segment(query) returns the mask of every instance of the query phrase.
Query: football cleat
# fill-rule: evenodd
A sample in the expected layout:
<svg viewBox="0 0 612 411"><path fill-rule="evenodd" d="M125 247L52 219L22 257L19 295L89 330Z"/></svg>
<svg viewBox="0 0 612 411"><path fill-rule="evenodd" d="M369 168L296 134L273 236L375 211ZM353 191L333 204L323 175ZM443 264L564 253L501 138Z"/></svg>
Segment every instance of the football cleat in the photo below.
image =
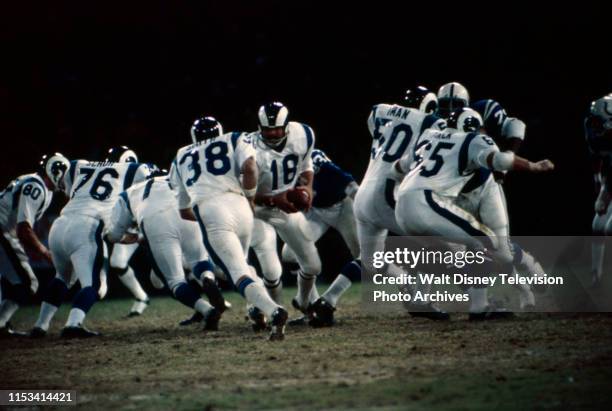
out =
<svg viewBox="0 0 612 411"><path fill-rule="evenodd" d="M258 332L263 331L267 329L267 323L264 315L262 311L256 307L249 307L247 314L248 318L251 322L252 328L254 332Z"/></svg>
<svg viewBox="0 0 612 411"><path fill-rule="evenodd" d="M274 311L272 315L271 324L271 332L269 336L269 341L279 341L284 339L284 334L285 326L287 322L288 318L288 312L284 308L280 307Z"/></svg>
<svg viewBox="0 0 612 411"><path fill-rule="evenodd" d="M187 319L180 322L179 325L182 326L187 326L196 323L200 323L204 320L204 316L200 313L199 312L195 312L191 317Z"/></svg>
<svg viewBox="0 0 612 411"><path fill-rule="evenodd" d="M14 329L10 323L8 321L4 327L0 327L0 338L4 338L23 337L27 337L28 335L27 333L21 332Z"/></svg>
<svg viewBox="0 0 612 411"><path fill-rule="evenodd" d="M61 332L60 336L65 339L78 339L96 337L102 335L98 332L89 330L80 324L79 326L68 326L63 328Z"/></svg>
<svg viewBox="0 0 612 411"><path fill-rule="evenodd" d="M201 286L211 305L216 309L222 313L227 309L226 302L219 288L214 280L210 278L206 277L202 280Z"/></svg>
<svg viewBox="0 0 612 411"><path fill-rule="evenodd" d="M30 332L29 334L30 338L37 339L43 338L46 337L47 333L48 332L39 327L34 327Z"/></svg>
<svg viewBox="0 0 612 411"><path fill-rule="evenodd" d="M219 327L219 323L221 318L222 313L218 310L216 308L212 308L208 314L205 319L205 323L204 330L207 331L218 331Z"/></svg>
<svg viewBox="0 0 612 411"><path fill-rule="evenodd" d="M311 308L313 315L309 322L309 325L316 328L321 327L325 327L334 325L334 313L336 309L327 301L321 297L311 305Z"/></svg>
<svg viewBox="0 0 612 411"><path fill-rule="evenodd" d="M135 300L128 315L129 318L139 316L143 314L143 313L150 303L150 301L148 298L145 300Z"/></svg>

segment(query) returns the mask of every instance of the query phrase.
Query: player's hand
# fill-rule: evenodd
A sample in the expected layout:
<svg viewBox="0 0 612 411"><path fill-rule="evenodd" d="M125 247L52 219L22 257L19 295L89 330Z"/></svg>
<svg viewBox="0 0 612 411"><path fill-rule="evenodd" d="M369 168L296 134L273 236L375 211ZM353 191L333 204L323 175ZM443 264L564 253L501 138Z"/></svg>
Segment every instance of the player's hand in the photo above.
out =
<svg viewBox="0 0 612 411"><path fill-rule="evenodd" d="M272 197L273 204L278 208L283 211L287 213L294 213L299 211L294 205L294 204L287 199L287 191L278 194Z"/></svg>
<svg viewBox="0 0 612 411"><path fill-rule="evenodd" d="M537 173L552 171L554 169L554 165L550 160L546 159L533 163L533 161L530 165L530 171Z"/></svg>

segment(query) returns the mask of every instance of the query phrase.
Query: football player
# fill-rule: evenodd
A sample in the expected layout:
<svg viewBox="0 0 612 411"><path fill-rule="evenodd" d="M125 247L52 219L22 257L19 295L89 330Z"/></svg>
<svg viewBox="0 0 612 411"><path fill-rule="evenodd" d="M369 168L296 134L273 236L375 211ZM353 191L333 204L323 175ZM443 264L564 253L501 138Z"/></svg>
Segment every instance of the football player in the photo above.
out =
<svg viewBox="0 0 612 411"><path fill-rule="evenodd" d="M315 141L314 131L305 124L289 121L288 110L282 103L274 102L260 106L258 113L259 130L251 135L257 151L257 164L260 172L257 190L255 216L273 227L281 238L295 253L300 269L298 273L298 291L292 302L295 308L305 313L309 310L310 304L318 298L313 292L315 280L321 270L321 262L311 235L306 229L307 225L305 217L291 199L293 194L303 195L307 202L302 207L304 212L310 208L312 201L313 168L311 154ZM251 245L258 255L263 254L259 249L271 254L267 259L278 258L275 239L269 230L254 233L255 240ZM280 284L280 272L269 272L263 264L262 269L265 281L270 285L276 283ZM259 224L259 228L266 226Z"/></svg>
<svg viewBox="0 0 612 411"><path fill-rule="evenodd" d="M127 190L121 193L113 209L106 237L111 243L136 243L139 235L130 230L134 225L138 226L149 246L153 259L154 269L161 277L175 298L201 315L205 323L205 330L217 330L220 317L225 308L224 300L218 289L211 302L214 306L203 300L199 294L187 281L183 267L185 262L192 267L195 278L200 278L204 271L203 266L207 263L208 257L199 238L201 236L197 223L180 218L177 200L169 182L163 172L156 171L148 181L134 185Z"/></svg>
<svg viewBox="0 0 612 411"><path fill-rule="evenodd" d="M605 248L605 243L601 240L601 236L612 234L612 207L609 207L612 189L612 180L609 176L612 168L612 93L592 102L589 113L584 122L585 135L592 160L592 167L597 197L595 204L595 214L592 224L593 235L600 237L593 240L592 247L592 285L596 287L601 283Z"/></svg>
<svg viewBox="0 0 612 411"><path fill-rule="evenodd" d="M148 165L137 163L118 163L106 161L73 160L63 180L63 186L70 199L63 209L59 218L55 220L50 230L49 243L57 274L46 290L37 322L31 332L31 336L36 338L45 336L52 319L67 293L73 274L77 278L81 286L80 291L75 295L68 319L61 333L62 338L85 338L100 335L82 326L87 313L94 304L105 296L107 290L106 277L107 248L102 236L109 219L113 207L120 193L135 183L145 180L150 172Z"/></svg>
<svg viewBox="0 0 612 411"><path fill-rule="evenodd" d="M535 172L545 172L554 169L552 162L545 160L533 163L510 152L500 152L493 140L487 136L476 133L481 127L482 121L478 113L470 109L462 108L452 112L447 121L447 129L443 131L429 130L422 134L418 142L417 163L409 156L405 156L394 166L394 170L409 171L399 187L396 214L397 221L406 235L421 236L441 236L452 242L462 244L471 249L484 249L493 250L493 256L500 260L512 260L512 256L501 255L507 250L500 248L498 238L490 228L480 222L471 214L455 204L456 199L465 185L476 171L482 167L495 171L521 170ZM489 306L485 288L470 288L470 319L474 320L500 317L510 313L495 310Z"/></svg>
<svg viewBox="0 0 612 411"><path fill-rule="evenodd" d="M61 190L61 183L69 165L69 161L62 155L58 153L50 155L43 155L36 173L22 175L13 180L0 195L0 254L1 266L6 268L5 272L0 272L0 281L2 292L2 299L0 305L0 337L14 335L26 335L13 330L10 324L10 319L20 306L28 302L30 295L36 293L38 286L38 281L29 263L29 258L53 264L51 254L34 232L34 223L42 217L52 201L53 192Z"/></svg>
<svg viewBox="0 0 612 411"><path fill-rule="evenodd" d="M314 168L313 195L312 208L305 214L308 222L308 230L315 242L332 226L340 233L348 247L354 259L346 264L327 290L312 304L313 316L310 320L310 324L314 326L327 326L332 325L334 321L333 316L338 302L343 293L351 286L352 282L361 280L361 263L359 259L359 245L353 209L353 200L359 187L352 175L346 172L332 162L322 150L314 149L311 154ZM298 263L295 254L288 245L284 244L282 251L282 258L284 262Z"/></svg>
<svg viewBox="0 0 612 411"><path fill-rule="evenodd" d="M253 268L247 264L247 253L253 226L253 204L257 190L258 174L256 159L256 152L251 142L245 134L236 132L223 134L221 126L212 116L195 120L191 130L198 142L179 149L171 171L171 182L178 192L178 200L181 216L186 219L198 220L205 246L215 265L221 268L248 302L262 311L271 323L270 339L275 340L284 338L284 330L288 315L287 311L271 299L262 283L258 279Z"/></svg>
<svg viewBox="0 0 612 411"><path fill-rule="evenodd" d="M470 97L467 89L461 84L457 82L452 82L445 84L439 88L437 95L438 102L437 115L443 118L447 118L454 111L461 108L468 107L470 102Z"/></svg>
<svg viewBox="0 0 612 411"><path fill-rule="evenodd" d="M424 87L419 86L412 90L408 90L403 99L403 105L378 104L374 107L368 119L368 126L374 140L373 151L366 173L355 198L354 207L361 256L366 270L373 273L372 258L375 251L384 250L385 241L389 232L401 234L402 230L397 224L395 216L395 201L396 181L389 177L394 163L407 153L413 153L418 137L429 128L441 129L445 128L445 122L434 114L437 108L437 96ZM448 318L448 314L440 311L434 306L430 305L418 311L414 315L443 320ZM398 267L390 266L387 270L392 273L402 272Z"/></svg>
<svg viewBox="0 0 612 411"><path fill-rule="evenodd" d="M128 263L140 244L136 242L131 244L125 244L117 243L112 248L110 259L110 272L116 274L124 286L131 292L135 299L128 315L130 317L141 315L147 307L150 301L147 294L142 287L137 278L133 270ZM108 161L120 163L124 162L129 163L138 163L138 158L135 152L125 146L114 147L109 149L105 160Z"/></svg>

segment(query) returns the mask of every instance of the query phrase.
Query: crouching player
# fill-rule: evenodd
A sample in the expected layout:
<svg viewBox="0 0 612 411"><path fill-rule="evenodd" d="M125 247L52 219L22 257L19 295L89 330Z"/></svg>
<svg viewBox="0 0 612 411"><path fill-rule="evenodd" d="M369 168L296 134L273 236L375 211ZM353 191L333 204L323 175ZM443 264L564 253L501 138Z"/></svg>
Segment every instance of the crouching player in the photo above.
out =
<svg viewBox="0 0 612 411"><path fill-rule="evenodd" d="M207 257L199 238L197 224L181 219L176 198L168 180L165 176L160 175L132 187L121 194L114 207L106 237L111 243L136 243L138 236L128 231L136 222L151 250L154 270L159 274L177 300L201 314L205 323L204 330L217 330L221 314L225 307L222 299L213 306L207 302L187 283L183 268L183 258L193 264L193 271L197 278L202 274L202 266L206 263Z"/></svg>
<svg viewBox="0 0 612 411"><path fill-rule="evenodd" d="M178 199L181 216L186 219L198 221L205 246L214 264L222 269L249 303L261 310L270 321L272 330L269 339L276 340L284 338L284 330L288 315L287 311L272 300L261 282L257 281L255 271L247 262L247 253L253 227L253 202L257 187L258 173L255 149L245 135L237 132L222 134L222 127L212 116L195 120L191 131L197 143L179 149L171 171L171 182L178 192Z"/></svg>
<svg viewBox="0 0 612 411"><path fill-rule="evenodd" d="M52 264L51 253L40 241L33 230L35 222L43 216L51 202L54 190L59 190L60 183L68 168L69 162L63 155L56 153L49 156L43 156L37 173L23 175L12 181L6 189L0 193L0 266L6 267L6 271L0 273L0 281L2 285L2 301L0 305L0 336L23 335L12 329L9 321L20 306L28 302L30 294L36 293L38 286L38 281L29 263L28 255L35 259L41 259Z"/></svg>

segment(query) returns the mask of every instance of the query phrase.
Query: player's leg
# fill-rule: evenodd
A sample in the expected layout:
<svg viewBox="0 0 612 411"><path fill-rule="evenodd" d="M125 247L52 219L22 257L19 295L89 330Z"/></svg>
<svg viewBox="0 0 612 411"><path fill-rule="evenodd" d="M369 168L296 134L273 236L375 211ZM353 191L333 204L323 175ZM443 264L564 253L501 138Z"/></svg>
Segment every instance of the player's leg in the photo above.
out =
<svg viewBox="0 0 612 411"><path fill-rule="evenodd" d="M252 236L250 245L254 252L258 260L262 272L264 284L273 300L282 305L282 283L281 279L282 273L282 266L278 256L276 232L274 228L269 224L259 219L254 219Z"/></svg>
<svg viewBox="0 0 612 411"><path fill-rule="evenodd" d="M153 268L162 275L174 298L186 306L195 310L205 319L205 330L217 330L221 313L201 297L197 291L186 281L182 261L183 255L181 247L179 222L172 220L174 212L157 214L153 220L144 219L141 226L142 232L150 248Z"/></svg>
<svg viewBox="0 0 612 411"><path fill-rule="evenodd" d="M30 265L26 254L18 240L7 233L2 232L0 236L0 264L7 268L0 276L2 282L3 298L0 304L0 336L5 335L24 335L13 330L10 324L10 320L21 305L25 305L29 300L31 295L35 293L38 287L38 282Z"/></svg>
<svg viewBox="0 0 612 411"><path fill-rule="evenodd" d="M247 253L253 226L253 214L245 198L231 193L194 207L194 212L197 217L205 246L215 265L221 268L227 277L231 279L238 291L248 302L262 311L271 320L272 326L271 339L280 339L284 334L284 328L288 315L287 311L272 300L262 283L254 280L252 268L247 265ZM206 210L205 214L200 212L200 208Z"/></svg>
<svg viewBox="0 0 612 411"><path fill-rule="evenodd" d="M188 267L192 276L202 289L208 298L209 302L220 312L226 311L226 302L216 282L213 265L201 239L201 235L197 223L184 220L179 220L178 224L180 232L180 245L183 256L183 265Z"/></svg>
<svg viewBox="0 0 612 411"><path fill-rule="evenodd" d="M315 286L315 281L321 270L321 261L314 242L310 234L305 232L305 229L308 225L302 213L288 214L285 222L276 226L277 231L282 240L295 252L300 268L297 281L298 287L297 295L294 300L294 304L303 312L307 312L309 304L314 302L318 298L317 294L312 293Z"/></svg>
<svg viewBox="0 0 612 411"><path fill-rule="evenodd" d="M65 236L63 241L67 242L66 248L70 255L70 260L80 283L81 288L74 297L73 304L61 336L67 338L82 338L100 335L96 332L87 330L83 325L86 315L94 304L103 297L106 291L106 272L105 261L107 254L106 245L102 238L104 223L100 220L82 217L72 217L67 232L72 236Z"/></svg>
<svg viewBox="0 0 612 411"><path fill-rule="evenodd" d="M139 246L138 243L130 244L118 244L113 245L110 260L110 272L117 275L123 285L131 292L135 299L128 315L130 317L141 315L147 307L149 303L149 297L142 287L137 278L134 271L129 265L129 261Z"/></svg>

